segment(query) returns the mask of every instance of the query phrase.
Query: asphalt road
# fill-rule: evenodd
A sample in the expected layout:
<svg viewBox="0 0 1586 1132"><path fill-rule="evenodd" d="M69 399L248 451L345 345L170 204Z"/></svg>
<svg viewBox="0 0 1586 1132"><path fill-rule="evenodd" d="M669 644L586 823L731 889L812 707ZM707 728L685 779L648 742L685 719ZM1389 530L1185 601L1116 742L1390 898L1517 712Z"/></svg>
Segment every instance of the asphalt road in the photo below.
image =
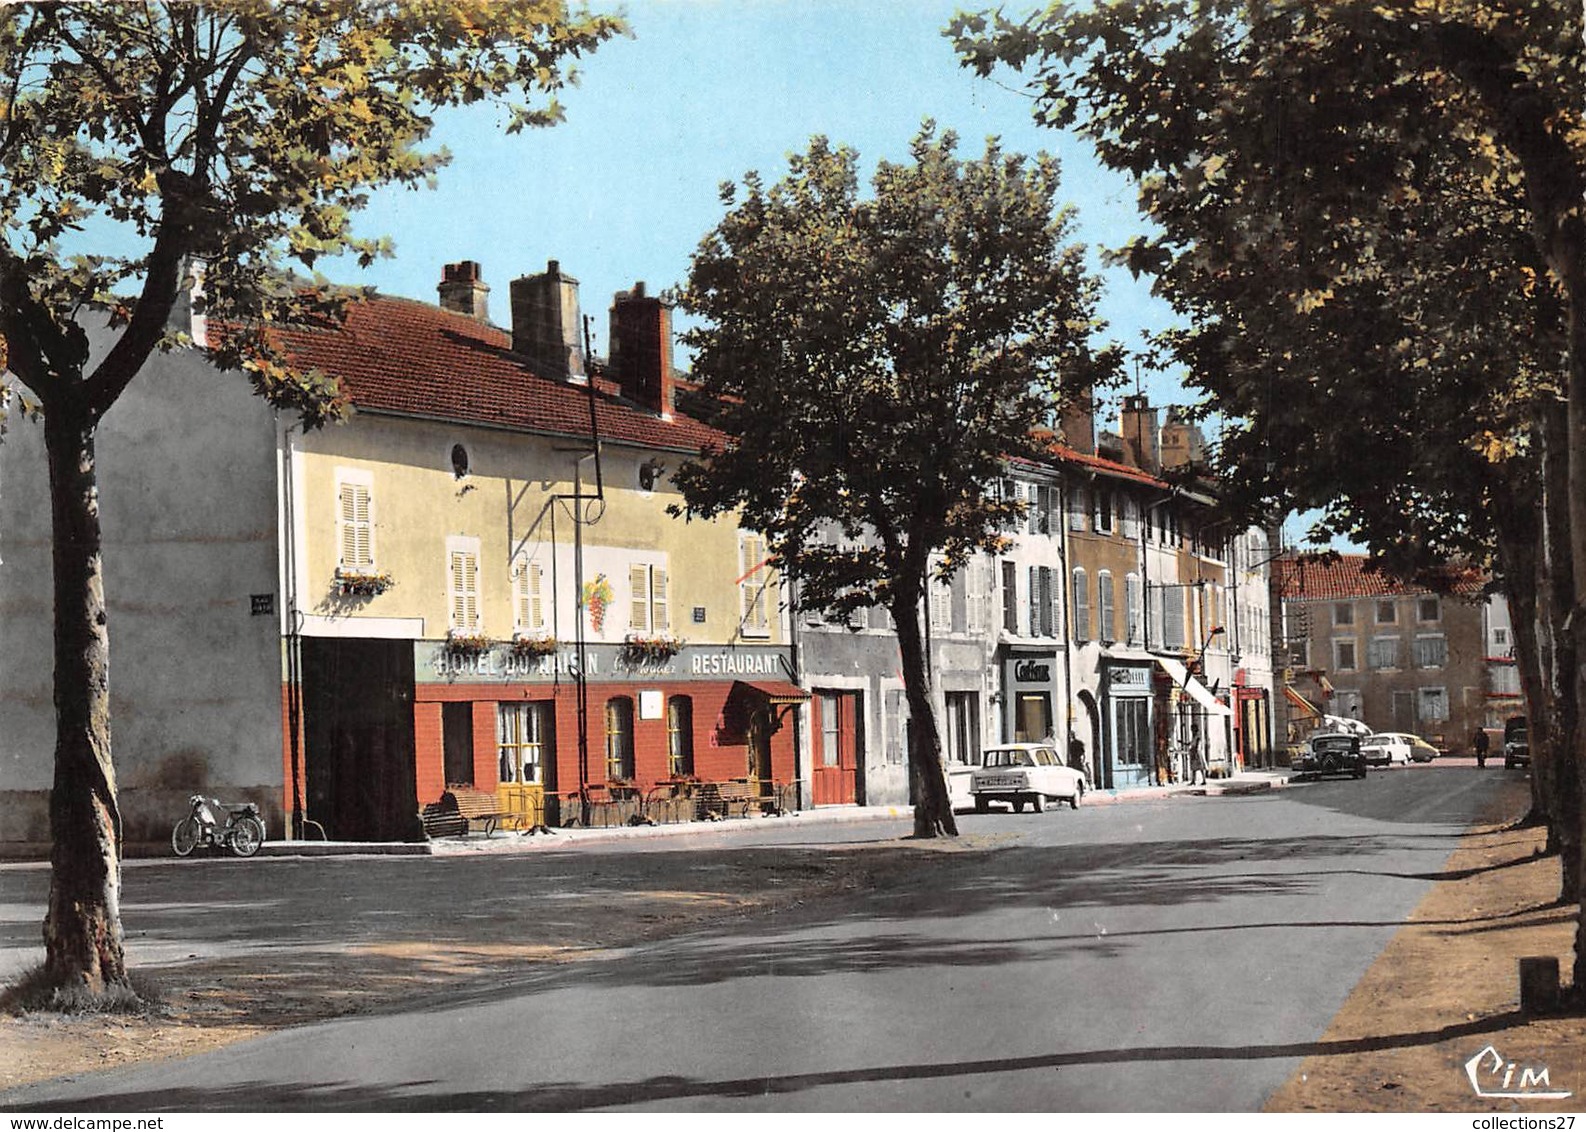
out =
<svg viewBox="0 0 1586 1132"><path fill-rule="evenodd" d="M1502 772L1430 765L1245 797L1181 797L1044 814L965 816L967 834L1017 834L987 850L937 854L915 874L870 892L815 901L793 911L564 965L554 965L473 995L308 1026L182 1060L37 1085L0 1096L0 1107L142 1110L906 1110L1253 1111L1317 1044L1334 1012L1420 898ZM901 832L881 825L767 825L739 843L886 838ZM680 867L701 846L685 837L638 849L589 846L579 852L614 857L641 852L677 854ZM362 862L372 869L404 868L401 862ZM451 867L496 867L482 858Z"/></svg>

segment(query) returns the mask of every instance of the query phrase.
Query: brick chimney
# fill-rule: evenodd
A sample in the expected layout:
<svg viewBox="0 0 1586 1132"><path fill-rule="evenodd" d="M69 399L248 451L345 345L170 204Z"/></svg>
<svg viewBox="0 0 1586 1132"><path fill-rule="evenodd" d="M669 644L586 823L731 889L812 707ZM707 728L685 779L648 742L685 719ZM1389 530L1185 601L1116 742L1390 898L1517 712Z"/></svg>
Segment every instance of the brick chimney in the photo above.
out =
<svg viewBox="0 0 1586 1132"><path fill-rule="evenodd" d="M1206 464L1205 442L1203 433L1178 407L1170 406L1161 433L1161 461L1164 468L1170 469L1190 465L1202 467Z"/></svg>
<svg viewBox="0 0 1586 1132"><path fill-rule="evenodd" d="M1067 446L1083 454L1095 455L1097 450L1095 431L1095 408L1094 387L1088 383L1071 391L1064 401L1060 417L1060 430L1063 441Z"/></svg>
<svg viewBox="0 0 1586 1132"><path fill-rule="evenodd" d="M1157 410L1150 407L1144 395L1137 394L1124 397L1120 418L1120 430L1124 453L1124 462L1152 475L1160 474L1161 468L1158 445Z"/></svg>
<svg viewBox="0 0 1586 1132"><path fill-rule="evenodd" d="M488 322L488 296L490 289L483 281L480 265L476 261L465 260L443 266L443 280L437 287L440 307L445 310L465 315L481 322Z"/></svg>
<svg viewBox="0 0 1586 1132"><path fill-rule="evenodd" d="M672 352L671 307L661 299L647 295L645 283L640 280L631 291L617 292L610 310L609 365L624 397L664 417L670 417L674 409L674 378Z"/></svg>
<svg viewBox="0 0 1586 1132"><path fill-rule="evenodd" d="M545 273L514 279L510 285L512 348L514 352L524 355L546 376L583 384L587 381L582 342L577 280L562 273L558 261L550 260Z"/></svg>

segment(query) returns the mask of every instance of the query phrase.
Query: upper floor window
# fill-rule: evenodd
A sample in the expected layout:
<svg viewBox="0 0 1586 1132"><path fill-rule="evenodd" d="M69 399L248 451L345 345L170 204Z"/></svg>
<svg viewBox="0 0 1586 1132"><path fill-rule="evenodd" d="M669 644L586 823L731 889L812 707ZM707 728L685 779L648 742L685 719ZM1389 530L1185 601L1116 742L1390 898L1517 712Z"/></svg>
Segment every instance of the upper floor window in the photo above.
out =
<svg viewBox="0 0 1586 1132"><path fill-rule="evenodd" d="M662 632L669 629L668 579L666 569L660 566L634 563L629 566L630 598L630 630L641 632Z"/></svg>
<svg viewBox="0 0 1586 1132"><path fill-rule="evenodd" d="M1346 602L1334 603L1333 610L1333 625L1338 626L1354 625L1354 608L1352 603Z"/></svg>
<svg viewBox="0 0 1586 1132"><path fill-rule="evenodd" d="M1352 639L1335 639L1333 643L1334 653L1334 668L1339 671L1350 671L1357 669L1356 652L1356 642Z"/></svg>
<svg viewBox="0 0 1586 1132"><path fill-rule="evenodd" d="M530 561L527 557L520 555L514 559L512 573L515 627L520 630L537 631L545 628L543 568L539 563Z"/></svg>
<svg viewBox="0 0 1586 1132"><path fill-rule="evenodd" d="M1418 602L1418 619L1422 622L1435 622L1440 620L1440 601L1436 596L1420 598Z"/></svg>
<svg viewBox="0 0 1586 1132"><path fill-rule="evenodd" d="M1110 571L1098 571L1097 584L1098 632L1100 641L1105 644L1111 644L1116 640L1114 610L1115 600L1113 578Z"/></svg>
<svg viewBox="0 0 1586 1132"><path fill-rule="evenodd" d="M1086 526L1087 500L1085 489L1080 486L1076 485L1071 488L1069 500L1069 530L1079 532L1084 531Z"/></svg>
<svg viewBox="0 0 1586 1132"><path fill-rule="evenodd" d="M1082 568L1077 568L1072 571L1073 609L1073 629L1074 641L1083 643L1090 639L1089 598L1086 571Z"/></svg>
<svg viewBox="0 0 1586 1132"><path fill-rule="evenodd" d="M1003 560L1001 566L1003 629L1010 633L1018 633L1017 567L1013 561Z"/></svg>
<svg viewBox="0 0 1586 1132"><path fill-rule="evenodd" d="M1416 665L1421 668L1440 668L1447 664L1448 654L1446 637L1439 635L1417 636L1415 643Z"/></svg>
<svg viewBox="0 0 1586 1132"><path fill-rule="evenodd" d="M1373 638L1369 643L1369 665L1373 669L1394 668L1399 667L1399 638L1390 636Z"/></svg>
<svg viewBox="0 0 1586 1132"><path fill-rule="evenodd" d="M1393 624L1398 622L1396 602L1390 600L1381 600L1376 603L1376 612L1375 619L1377 624Z"/></svg>
<svg viewBox="0 0 1586 1132"><path fill-rule="evenodd" d="M1501 649L1509 647L1509 630L1505 627L1494 627L1492 631L1492 637L1494 646Z"/></svg>
<svg viewBox="0 0 1586 1132"><path fill-rule="evenodd" d="M368 473L339 469L337 473L338 509L338 566L345 570L370 570L374 567L372 477Z"/></svg>
<svg viewBox="0 0 1586 1132"><path fill-rule="evenodd" d="M933 633L944 633L952 631L952 598L953 590L952 581L940 579L935 572L940 565L940 561L933 561L930 573L926 580L927 616L928 625Z"/></svg>
<svg viewBox="0 0 1586 1132"><path fill-rule="evenodd" d="M1127 644L1138 645L1142 643L1143 634L1142 613L1142 586L1140 576L1132 573L1125 577L1125 629L1127 636Z"/></svg>
<svg viewBox="0 0 1586 1132"><path fill-rule="evenodd" d="M1099 533L1112 533L1114 527L1113 518L1113 496L1111 491L1105 488L1098 487L1095 492L1095 530Z"/></svg>
<svg viewBox="0 0 1586 1132"><path fill-rule="evenodd" d="M478 583L479 559L479 542L478 538L450 537L447 541L450 607L450 628L460 632L474 633L479 631L481 623L480 597Z"/></svg>
<svg viewBox="0 0 1586 1132"><path fill-rule="evenodd" d="M765 637L770 635L769 603L767 591L770 584L770 571L766 543L760 535L742 531L740 538L739 582L741 630L744 636Z"/></svg>
<svg viewBox="0 0 1586 1132"><path fill-rule="evenodd" d="M1162 642L1164 647L1172 649L1185 648L1186 640L1186 614L1184 589L1176 585L1166 585L1161 589L1163 614L1163 631Z"/></svg>

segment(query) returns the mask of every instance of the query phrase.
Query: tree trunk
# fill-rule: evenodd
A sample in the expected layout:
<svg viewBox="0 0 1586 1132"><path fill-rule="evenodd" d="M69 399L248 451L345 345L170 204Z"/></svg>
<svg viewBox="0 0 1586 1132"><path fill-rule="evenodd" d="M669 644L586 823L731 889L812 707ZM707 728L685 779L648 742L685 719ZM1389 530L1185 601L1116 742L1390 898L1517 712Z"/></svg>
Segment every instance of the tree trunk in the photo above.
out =
<svg viewBox="0 0 1586 1132"><path fill-rule="evenodd" d="M108 632L101 563L101 539L95 465L95 417L89 412L55 404L46 406L45 429L51 489L54 599L54 696L57 720L54 785L51 796L52 880L43 932L46 949L46 978L65 1002L128 986L119 908L121 825L111 753L108 672Z"/></svg>
<svg viewBox="0 0 1586 1132"><path fill-rule="evenodd" d="M1547 740L1551 732L1546 721L1550 718L1537 620L1544 606L1538 599L1541 528L1534 520L1538 509L1534 499L1524 506L1505 500L1498 509L1496 553L1513 631L1513 654L1528 718L1532 721L1532 804L1524 820L1525 825L1547 824L1550 851L1557 851L1552 804L1553 744Z"/></svg>
<svg viewBox="0 0 1586 1132"><path fill-rule="evenodd" d="M909 746L910 773L917 787L914 811L915 837L932 838L943 835L957 836L958 830L952 809L942 757L940 737L931 701L923 639L920 631L917 601L899 600L892 609L900 649L905 690L912 725Z"/></svg>

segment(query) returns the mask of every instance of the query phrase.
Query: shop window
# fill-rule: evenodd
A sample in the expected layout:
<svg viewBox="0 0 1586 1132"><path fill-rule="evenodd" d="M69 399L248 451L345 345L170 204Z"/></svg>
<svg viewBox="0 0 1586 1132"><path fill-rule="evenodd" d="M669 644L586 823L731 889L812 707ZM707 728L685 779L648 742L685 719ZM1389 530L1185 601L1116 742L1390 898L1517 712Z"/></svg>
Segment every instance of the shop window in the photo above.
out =
<svg viewBox="0 0 1586 1132"><path fill-rule="evenodd" d="M544 784L544 770L555 753L552 737L553 704L546 702L501 704L498 708L498 746L500 779L503 783Z"/></svg>
<svg viewBox="0 0 1586 1132"><path fill-rule="evenodd" d="M632 781L635 773L634 756L634 712L632 699L628 697L613 697L607 701L605 713L606 765L606 780Z"/></svg>
<svg viewBox="0 0 1586 1132"><path fill-rule="evenodd" d="M668 739L668 770L671 777L693 776L694 770L692 699L687 696L673 696L668 699L667 717Z"/></svg>
<svg viewBox="0 0 1586 1132"><path fill-rule="evenodd" d="M472 787L475 782L473 739L472 704L468 702L447 702L442 705L443 774L446 786Z"/></svg>

